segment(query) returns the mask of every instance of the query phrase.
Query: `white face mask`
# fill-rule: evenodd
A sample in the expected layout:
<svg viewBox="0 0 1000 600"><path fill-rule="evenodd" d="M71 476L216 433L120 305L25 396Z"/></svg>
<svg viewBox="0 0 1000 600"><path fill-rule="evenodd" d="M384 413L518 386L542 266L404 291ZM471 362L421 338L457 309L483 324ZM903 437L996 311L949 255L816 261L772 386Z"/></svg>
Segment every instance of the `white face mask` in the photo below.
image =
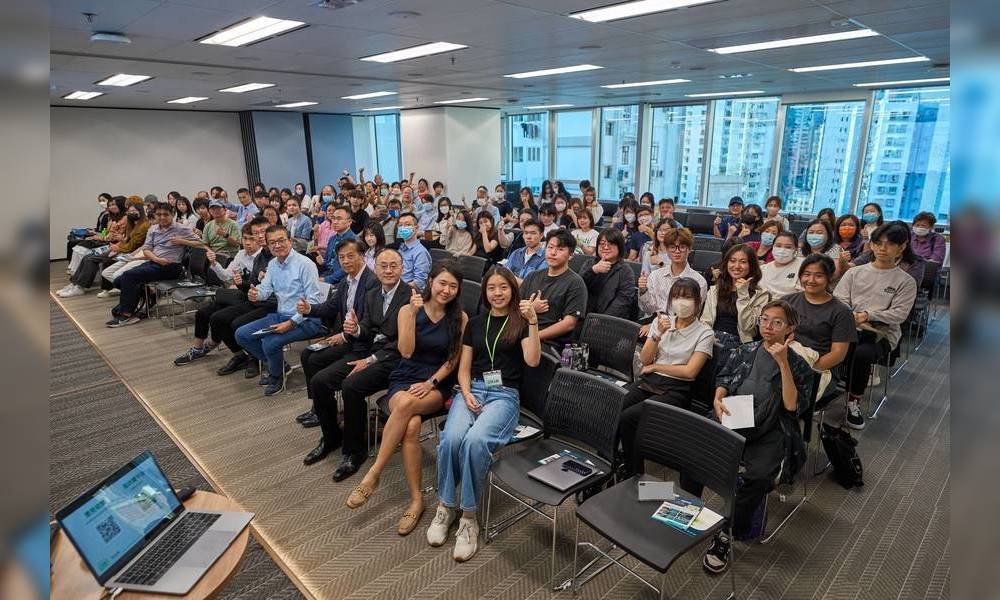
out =
<svg viewBox="0 0 1000 600"><path fill-rule="evenodd" d="M670 310L678 317L684 319L692 317L695 313L696 308L694 300L689 298L675 298L670 303Z"/></svg>
<svg viewBox="0 0 1000 600"><path fill-rule="evenodd" d="M927 236L930 232L929 228L923 227L913 227L912 229L913 233L919 237Z"/></svg>
<svg viewBox="0 0 1000 600"><path fill-rule="evenodd" d="M771 252L775 260L779 264L787 264L794 258L795 250L788 248L772 248Z"/></svg>
<svg viewBox="0 0 1000 600"><path fill-rule="evenodd" d="M555 208L559 211L564 211L566 208L566 204L561 202L557 203L555 203Z"/></svg>

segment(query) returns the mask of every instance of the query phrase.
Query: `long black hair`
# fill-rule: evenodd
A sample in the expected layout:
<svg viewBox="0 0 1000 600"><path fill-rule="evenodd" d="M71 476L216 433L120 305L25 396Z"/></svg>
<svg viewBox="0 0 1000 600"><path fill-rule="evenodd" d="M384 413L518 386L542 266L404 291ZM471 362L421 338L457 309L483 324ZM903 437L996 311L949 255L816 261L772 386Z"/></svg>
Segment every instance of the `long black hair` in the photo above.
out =
<svg viewBox="0 0 1000 600"><path fill-rule="evenodd" d="M731 312L736 313L736 285L735 281L728 271L728 263L733 255L740 251L747 257L749 272L746 278L749 282L748 289L751 296L755 295L757 291L757 285L761 280L762 275L758 258L754 249L744 244L736 244L725 253L720 264L720 274L718 279L717 306L728 308Z"/></svg>
<svg viewBox="0 0 1000 600"><path fill-rule="evenodd" d="M911 233L909 225L902 221L898 220L885 223L874 230L870 236L870 243L874 243L882 239L884 239L895 244L905 246L900 257L900 261L911 265L922 259L911 249Z"/></svg>
<svg viewBox="0 0 1000 600"><path fill-rule="evenodd" d="M517 343L523 336L524 330L527 326L527 322L519 311L520 300L519 289L515 276L509 269L501 265L494 265L488 269L482 280L481 293L482 306L489 311L490 305L488 297L488 282L491 277L498 276L505 280L511 290L511 297L508 306L508 327L504 330L502 338L504 342L510 344Z"/></svg>
<svg viewBox="0 0 1000 600"><path fill-rule="evenodd" d="M462 344L462 328L463 314L461 298L463 275L455 261L451 260L445 260L432 267L425 286L421 295L425 303L429 300L432 292L432 281L443 273L448 273L458 281L458 287L456 295L445 307L445 318L449 338L448 355L447 359L449 363L455 364L460 356Z"/></svg>
<svg viewBox="0 0 1000 600"><path fill-rule="evenodd" d="M371 249L364 240L367 233L371 233L376 239L375 254L377 254L382 248L386 247L386 240L383 228L378 221L373 220L368 222L363 229L360 236L361 240L365 245L367 249Z"/></svg>

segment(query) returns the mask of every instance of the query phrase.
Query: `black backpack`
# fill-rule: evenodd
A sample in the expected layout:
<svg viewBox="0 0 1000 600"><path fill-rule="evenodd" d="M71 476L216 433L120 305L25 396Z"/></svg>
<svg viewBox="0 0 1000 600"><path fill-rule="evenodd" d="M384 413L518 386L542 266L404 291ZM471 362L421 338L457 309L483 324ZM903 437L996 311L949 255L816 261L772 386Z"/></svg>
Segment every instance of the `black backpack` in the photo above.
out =
<svg viewBox="0 0 1000 600"><path fill-rule="evenodd" d="M823 423L821 427L820 436L824 449L832 465L834 477L839 484L848 489L863 486L863 470L861 461L856 451L857 441L846 430Z"/></svg>

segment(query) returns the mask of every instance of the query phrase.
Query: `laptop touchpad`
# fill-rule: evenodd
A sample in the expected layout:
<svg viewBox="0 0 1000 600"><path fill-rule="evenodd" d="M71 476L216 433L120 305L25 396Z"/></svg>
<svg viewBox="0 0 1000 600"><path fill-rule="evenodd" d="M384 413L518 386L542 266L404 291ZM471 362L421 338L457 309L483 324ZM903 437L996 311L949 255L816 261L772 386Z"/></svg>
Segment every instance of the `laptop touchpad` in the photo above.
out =
<svg viewBox="0 0 1000 600"><path fill-rule="evenodd" d="M223 553L233 538L232 534L228 532L223 532L207 531L176 564L179 566L205 566L214 561L217 557Z"/></svg>

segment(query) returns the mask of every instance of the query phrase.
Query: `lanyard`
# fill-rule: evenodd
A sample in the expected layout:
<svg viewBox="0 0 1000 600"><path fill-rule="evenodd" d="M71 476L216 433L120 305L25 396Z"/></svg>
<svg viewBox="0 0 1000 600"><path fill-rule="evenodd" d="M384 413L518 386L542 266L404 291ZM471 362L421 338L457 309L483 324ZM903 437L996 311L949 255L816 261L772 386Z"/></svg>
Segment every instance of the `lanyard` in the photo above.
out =
<svg viewBox="0 0 1000 600"><path fill-rule="evenodd" d="M486 330L484 334L484 340L485 344L491 364L491 370L494 369L495 350L498 342L508 322L509 316L505 317L504 321L499 330L491 348L488 339L488 335L491 319L491 314L487 312L487 319Z"/></svg>

